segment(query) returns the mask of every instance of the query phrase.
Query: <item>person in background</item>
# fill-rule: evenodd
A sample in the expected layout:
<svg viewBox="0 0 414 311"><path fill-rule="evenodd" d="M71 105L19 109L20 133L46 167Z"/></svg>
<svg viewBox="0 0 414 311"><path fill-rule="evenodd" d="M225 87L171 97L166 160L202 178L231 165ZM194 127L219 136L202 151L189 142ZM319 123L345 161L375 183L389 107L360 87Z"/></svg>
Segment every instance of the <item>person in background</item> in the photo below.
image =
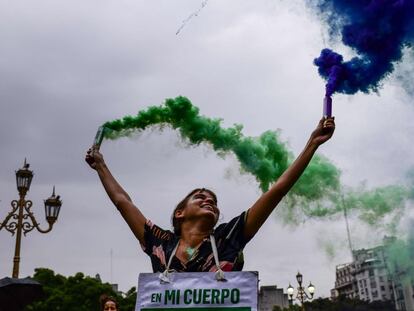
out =
<svg viewBox="0 0 414 311"><path fill-rule="evenodd" d="M105 294L103 295L101 295L100 300L101 311L120 311L117 300L113 297Z"/></svg>

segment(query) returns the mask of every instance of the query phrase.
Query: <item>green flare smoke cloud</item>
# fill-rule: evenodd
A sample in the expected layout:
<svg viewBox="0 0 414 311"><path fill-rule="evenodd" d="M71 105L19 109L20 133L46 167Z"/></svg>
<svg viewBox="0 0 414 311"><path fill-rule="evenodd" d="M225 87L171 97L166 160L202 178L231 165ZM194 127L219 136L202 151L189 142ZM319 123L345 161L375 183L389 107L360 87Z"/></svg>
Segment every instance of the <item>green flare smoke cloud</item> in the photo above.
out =
<svg viewBox="0 0 414 311"><path fill-rule="evenodd" d="M179 131L183 139L187 140L192 144L197 145L203 143L210 145L214 150L220 154L232 152L239 160L242 170L254 175L258 182L262 191L266 191L273 182L285 171L292 159L292 154L288 150L285 143L280 141L279 133L275 131L266 131L258 137L245 137L242 133L242 126L238 125L228 128L222 128L220 119L212 119L200 115L199 110L186 97L178 97L174 99L167 99L162 106L153 106L141 111L135 116L129 116L103 124L106 129L104 134L105 138L110 139L126 136L135 131L142 131L153 125L168 125ZM306 170L291 192L292 196L300 197L302 201L310 201L322 199L326 193L335 192L339 185L339 171L325 157L315 156Z"/></svg>

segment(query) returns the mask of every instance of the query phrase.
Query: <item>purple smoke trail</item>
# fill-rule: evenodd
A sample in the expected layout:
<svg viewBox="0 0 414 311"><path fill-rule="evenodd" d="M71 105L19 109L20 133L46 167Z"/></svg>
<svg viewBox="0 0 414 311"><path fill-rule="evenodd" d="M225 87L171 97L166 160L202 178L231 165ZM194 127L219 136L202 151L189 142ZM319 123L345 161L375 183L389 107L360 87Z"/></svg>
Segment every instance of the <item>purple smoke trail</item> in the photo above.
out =
<svg viewBox="0 0 414 311"><path fill-rule="evenodd" d="M319 14L325 17L330 27L330 34L340 33L344 44L352 48L359 55L344 63L343 56L329 49L322 50L320 56L313 61L318 68L319 74L327 80L326 95L330 96L336 92L347 94L354 94L359 91L366 93L379 90L381 80L393 72L395 63L401 60L403 54L401 49L412 46L414 39L414 0L310 0L309 4L318 10Z"/></svg>

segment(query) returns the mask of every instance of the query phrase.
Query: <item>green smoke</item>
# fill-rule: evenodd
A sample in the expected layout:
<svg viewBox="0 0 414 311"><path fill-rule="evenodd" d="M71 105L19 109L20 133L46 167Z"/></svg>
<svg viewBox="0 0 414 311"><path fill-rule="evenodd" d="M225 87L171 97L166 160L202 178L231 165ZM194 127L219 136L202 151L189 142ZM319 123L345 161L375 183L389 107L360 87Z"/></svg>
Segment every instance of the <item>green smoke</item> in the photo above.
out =
<svg viewBox="0 0 414 311"><path fill-rule="evenodd" d="M412 286L414 279L414 221L411 217L408 227L408 230L405 229L406 233L398 238L388 238L385 244L384 244L386 252L388 269L394 281L400 282L404 286ZM414 168L411 168L406 175L407 183L404 188L404 194L408 200L414 200ZM408 208L413 207L410 204Z"/></svg>
<svg viewBox="0 0 414 311"><path fill-rule="evenodd" d="M199 110L186 97L178 97L174 99L167 99L162 106L153 106L141 111L135 116L131 116L105 123L105 138L112 139L129 135L133 132L144 130L153 125L168 125L179 131L183 139L195 145L205 143L209 145L219 154L232 152L236 156L240 163L242 171L250 173L254 175L259 184L262 191L267 191L269 187L286 169L293 159L293 155L287 148L285 143L280 141L279 132L275 131L266 131L258 137L247 137L242 134L242 126L238 125L228 128L222 128L220 119L212 119L200 115ZM290 196L301 202L315 201L324 198L326 193L335 192L339 186L339 170L325 158L320 156L315 156L302 176L292 190Z"/></svg>
<svg viewBox="0 0 414 311"><path fill-rule="evenodd" d="M351 211L354 210L358 210L361 220L371 225L376 224L381 219L392 212L404 209L406 200L408 197L408 190L403 186L393 185L366 190L364 186L359 189L351 189L336 199L332 208L321 208L315 211L312 211L309 216L325 216L335 214L339 211L343 211L344 208Z"/></svg>
<svg viewBox="0 0 414 311"><path fill-rule="evenodd" d="M409 230L408 235L404 238L389 238L384 245L387 259L387 266L390 273L394 280L400 282L404 285L408 284L414 281L414 223L411 223L411 226Z"/></svg>
<svg viewBox="0 0 414 311"><path fill-rule="evenodd" d="M280 212L284 222L288 224L297 224L310 218L317 219L321 219L343 215L345 210L352 215L357 214L360 219L365 223L371 226L375 226L384 225L387 232L394 233L399 221L405 210L407 201L412 198L412 188L401 185L388 185L390 186L379 187L371 189L367 189L363 186L356 188L335 192L329 192L323 201L317 200L313 202L306 202L295 200L291 198L287 198L287 208Z"/></svg>

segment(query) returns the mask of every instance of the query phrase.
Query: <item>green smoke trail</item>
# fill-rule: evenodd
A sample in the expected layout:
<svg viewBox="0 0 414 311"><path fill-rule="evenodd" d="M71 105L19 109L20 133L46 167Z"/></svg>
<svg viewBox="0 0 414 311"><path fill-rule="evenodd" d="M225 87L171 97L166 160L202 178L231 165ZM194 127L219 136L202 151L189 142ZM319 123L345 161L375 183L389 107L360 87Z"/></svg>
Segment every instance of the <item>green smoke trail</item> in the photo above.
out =
<svg viewBox="0 0 414 311"><path fill-rule="evenodd" d="M186 97L178 97L174 99L167 99L162 106L153 106L141 111L135 116L129 116L103 124L107 129L105 133L105 138L114 139L128 135L136 131L141 131L153 125L168 125L179 131L183 139L187 140L192 144L197 145L201 143L208 143L217 153L234 153L240 163L242 170L254 175L259 184L262 191L266 191L269 187L286 169L293 158L292 153L287 149L286 144L280 141L279 132L273 131L266 131L258 137L245 137L242 133L242 126L238 125L228 128L221 128L221 119L212 119L200 115L199 110ZM335 192L339 186L339 171L325 157L315 156L302 176L292 190L290 196L296 198L302 202L307 202L322 199L326 193Z"/></svg>
<svg viewBox="0 0 414 311"><path fill-rule="evenodd" d="M391 226L396 224L404 211L406 201L408 198L408 191L405 187L397 185L392 185L390 186L382 187L367 191L362 190L350 192L344 199L346 206L360 210L360 219L370 225L375 225L387 215L393 215L393 219L389 220Z"/></svg>
<svg viewBox="0 0 414 311"><path fill-rule="evenodd" d="M412 199L412 188L404 185L388 185L390 186L379 187L371 189L367 189L363 186L340 192L332 192L325 196L326 200L310 202L303 204L303 202L294 201L290 198L288 198L287 208L281 212L281 216L286 224L297 224L310 218L317 219L323 219L343 215L344 209L351 214L357 214L360 219L365 223L371 226L379 226L386 218L387 222L384 225L389 233L395 233L395 228L405 211L406 204L408 200Z"/></svg>
<svg viewBox="0 0 414 311"><path fill-rule="evenodd" d="M335 202L334 208L332 209L319 210L318 213L324 216L328 214L336 213L345 208L348 210L360 210L360 219L369 224L374 225L382 218L392 212L401 211L405 208L405 203L408 198L408 189L403 186L397 185L388 185L390 186L378 187L367 191L363 186L359 189L352 189L343 194L341 198Z"/></svg>

